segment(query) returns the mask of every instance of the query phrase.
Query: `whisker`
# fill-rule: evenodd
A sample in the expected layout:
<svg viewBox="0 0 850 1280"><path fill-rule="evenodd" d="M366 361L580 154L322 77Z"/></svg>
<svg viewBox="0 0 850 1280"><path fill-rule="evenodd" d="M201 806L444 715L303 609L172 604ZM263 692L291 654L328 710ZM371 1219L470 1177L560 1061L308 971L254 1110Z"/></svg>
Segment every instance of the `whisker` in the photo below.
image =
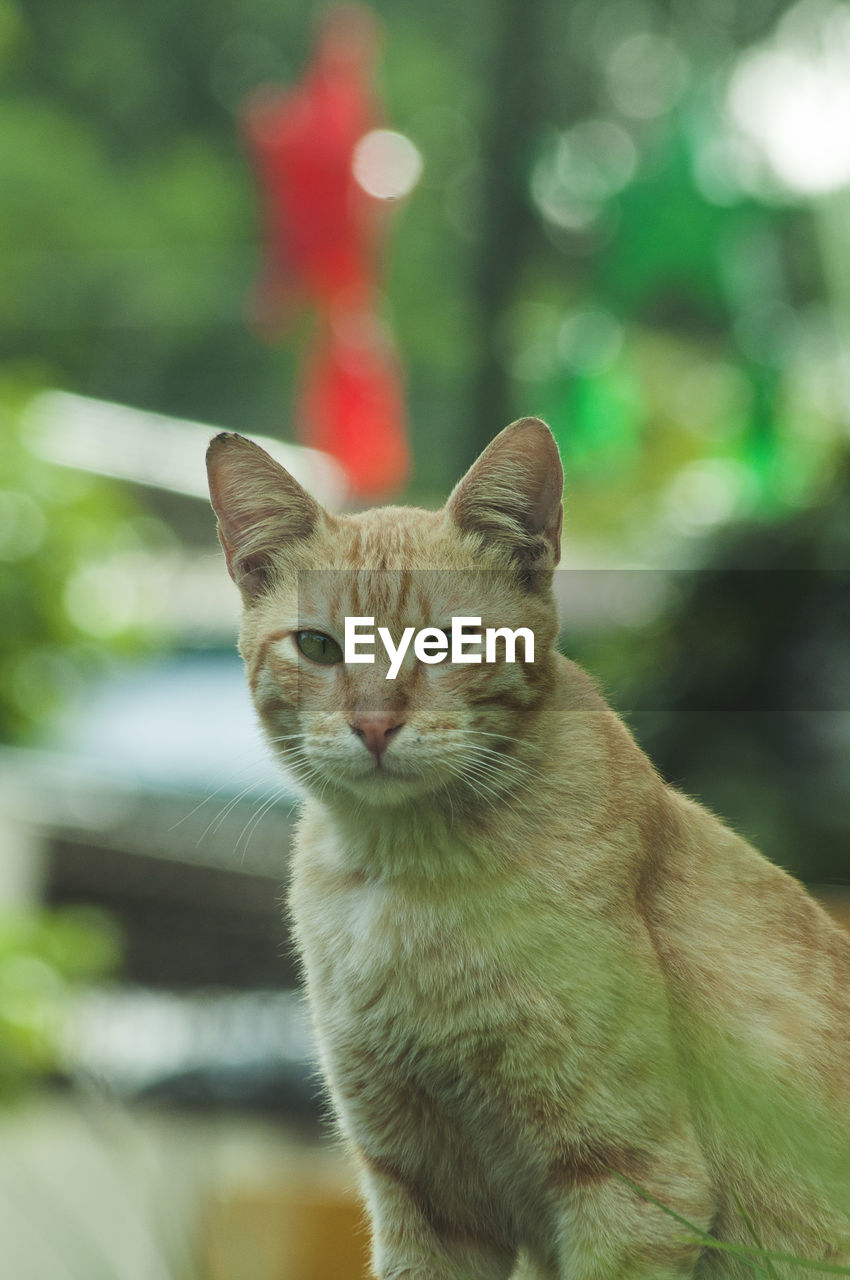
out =
<svg viewBox="0 0 850 1280"><path fill-rule="evenodd" d="M476 757L487 760L506 770L512 770L523 775L524 777L541 779L544 777L543 773L528 762L524 760L506 756L485 745L474 743L467 743L464 748L469 752L475 753Z"/></svg>
<svg viewBox="0 0 850 1280"><path fill-rule="evenodd" d="M447 733L458 733L465 736L472 735L498 738L499 739L506 742L513 742L522 745L527 745L527 739L522 738L501 732L485 731L468 727L459 727L454 730L448 730Z"/></svg>
<svg viewBox="0 0 850 1280"><path fill-rule="evenodd" d="M197 840L195 847L199 847L202 842L208 835L217 833L223 823L236 806L255 788L255 784L252 780L233 797L215 814Z"/></svg>
<svg viewBox="0 0 850 1280"><path fill-rule="evenodd" d="M234 853L238 852L241 843L244 837L245 841L241 860L243 864L252 837L263 818L286 792L285 787L277 786L273 791L270 797L263 802L245 825L234 847Z"/></svg>
<svg viewBox="0 0 850 1280"><path fill-rule="evenodd" d="M477 756L496 762L502 767L525 771L528 767L524 761L509 757L486 746L473 743L465 745L466 751L473 753Z"/></svg>
<svg viewBox="0 0 850 1280"><path fill-rule="evenodd" d="M530 769L523 764L516 763L500 759L476 754L472 757L481 767L490 771L496 777L508 779L517 786L530 783L535 780L541 780L543 775L537 771Z"/></svg>
<svg viewBox="0 0 850 1280"><path fill-rule="evenodd" d="M515 793L515 788L519 784L517 779L504 780L492 771L487 769L481 761L467 760L463 768L463 775L465 779L474 789L481 788L487 791L490 796L503 803L509 802L514 807L529 813L536 812L534 808L518 798ZM505 782L501 790L497 790L490 784Z"/></svg>
<svg viewBox="0 0 850 1280"><path fill-rule="evenodd" d="M483 788L493 799L498 800L503 798L497 790L487 781L482 777L481 772L470 766L472 762L466 762L462 768L462 773L470 782L474 782L479 787Z"/></svg>
<svg viewBox="0 0 850 1280"><path fill-rule="evenodd" d="M447 781L443 781L440 785L439 791L445 791L450 810L451 818L450 825L454 828L455 822L454 806L451 791Z"/></svg>
<svg viewBox="0 0 850 1280"><path fill-rule="evenodd" d="M242 778L268 759L267 754L264 749L266 743L258 742L238 753L234 760L243 759L250 752L256 752L254 758L240 765L234 773L233 779L227 779L206 795L201 800L185 813L168 829L170 833L190 819L231 785L233 780ZM204 833L205 836L209 830L209 826Z"/></svg>

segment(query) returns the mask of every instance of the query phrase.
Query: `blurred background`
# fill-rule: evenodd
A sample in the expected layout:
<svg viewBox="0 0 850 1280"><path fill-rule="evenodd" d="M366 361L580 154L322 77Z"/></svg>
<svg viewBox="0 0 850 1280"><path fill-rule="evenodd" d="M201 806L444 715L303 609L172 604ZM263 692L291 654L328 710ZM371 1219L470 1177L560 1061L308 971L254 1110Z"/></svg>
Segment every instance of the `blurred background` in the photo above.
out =
<svg viewBox="0 0 850 1280"><path fill-rule="evenodd" d="M541 414L557 434L567 473L564 572L559 575L564 650L591 669L666 777L713 807L844 916L850 858L850 4L824 0L608 0L435 0L329 12L289 1L0 0L0 880L0 1267L22 1280L340 1280L365 1276L366 1236L344 1158L330 1137L280 906L294 801L258 739L234 648L238 611L205 497L203 450L216 428L259 437L328 506L345 510L385 499L435 505L490 438L515 416Z"/></svg>

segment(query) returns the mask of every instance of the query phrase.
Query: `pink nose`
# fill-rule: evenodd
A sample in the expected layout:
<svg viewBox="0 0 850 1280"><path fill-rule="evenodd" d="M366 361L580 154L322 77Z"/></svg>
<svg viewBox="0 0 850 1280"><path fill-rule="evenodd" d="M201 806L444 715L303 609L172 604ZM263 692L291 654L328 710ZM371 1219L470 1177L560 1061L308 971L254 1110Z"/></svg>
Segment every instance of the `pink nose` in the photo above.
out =
<svg viewBox="0 0 850 1280"><path fill-rule="evenodd" d="M388 746L391 739L403 726L403 722L399 722L391 714L363 714L357 716L350 726L352 730L363 742L379 763L382 755Z"/></svg>

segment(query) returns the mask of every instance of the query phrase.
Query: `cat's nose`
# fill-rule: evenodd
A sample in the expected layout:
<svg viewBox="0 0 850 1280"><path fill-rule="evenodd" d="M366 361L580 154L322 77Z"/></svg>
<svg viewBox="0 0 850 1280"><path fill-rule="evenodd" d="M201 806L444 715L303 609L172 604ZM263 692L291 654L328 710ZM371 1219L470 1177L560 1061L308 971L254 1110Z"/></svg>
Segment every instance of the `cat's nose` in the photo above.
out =
<svg viewBox="0 0 850 1280"><path fill-rule="evenodd" d="M351 729L363 742L379 763L382 755L394 735L403 727L403 723L390 714L363 714L357 716L350 724Z"/></svg>

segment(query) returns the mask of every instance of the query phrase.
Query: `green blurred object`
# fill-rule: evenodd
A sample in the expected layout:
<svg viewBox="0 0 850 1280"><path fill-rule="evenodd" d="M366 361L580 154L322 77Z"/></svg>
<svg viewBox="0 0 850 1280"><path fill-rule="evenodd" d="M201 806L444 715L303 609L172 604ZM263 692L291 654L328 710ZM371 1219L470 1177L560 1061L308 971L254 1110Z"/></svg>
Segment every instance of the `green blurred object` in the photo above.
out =
<svg viewBox="0 0 850 1280"><path fill-rule="evenodd" d="M62 1038L70 994L82 984L109 975L117 966L121 949L115 929L105 914L92 908L77 907L51 911L0 914L0 1102L11 1099L61 1067Z"/></svg>
<svg viewBox="0 0 850 1280"><path fill-rule="evenodd" d="M552 389L552 405L548 416L570 476L580 482L585 478L600 484L609 483L613 476L634 474L642 447L641 430L644 422L645 408L638 377L625 360L618 360L611 368L596 374L577 373L566 377L560 385Z"/></svg>
<svg viewBox="0 0 850 1280"><path fill-rule="evenodd" d="M599 301L631 320L659 327L713 335L722 330L728 319L728 298L717 244L741 218L740 207L725 208L707 201L694 182L694 157L683 120L677 114L651 143L651 151L631 183L613 199L617 214L617 231L596 258L591 271L592 291Z"/></svg>
<svg viewBox="0 0 850 1280"><path fill-rule="evenodd" d="M100 669L110 654L131 654L150 647L155 638L134 613L121 574L121 557L143 547L150 525L132 501L113 484L87 474L48 464L31 452L21 430L22 415L33 392L41 387L32 372L6 370L0 376L0 611L0 741L25 741L78 690L82 677Z"/></svg>
<svg viewBox="0 0 850 1280"><path fill-rule="evenodd" d="M658 522L683 505L673 490L704 496L680 527L674 518L667 532L668 545L700 528L707 533L733 519L770 519L820 499L847 446L842 431L842 352L838 321L832 321L816 259L817 211L793 200L762 201L732 182L720 194L703 172L723 139L723 120L707 111L698 86L663 120L644 130L630 180L608 191L601 159L596 203L569 205L569 133L563 134L542 182L535 171L529 185L544 224L558 216L578 218L577 228L557 230L564 278L560 322L551 277L535 285L554 312L551 352L525 379L538 382L539 404L550 420L568 468L573 529L592 535L605 511L614 513L607 537L622 547L633 513L639 509ZM624 148L629 134L597 121L593 129L612 129ZM564 207L552 206L551 172ZM523 305L528 315L535 306L533 285ZM585 168L596 163L592 152L581 159ZM580 168L576 174L590 190L589 176Z"/></svg>

